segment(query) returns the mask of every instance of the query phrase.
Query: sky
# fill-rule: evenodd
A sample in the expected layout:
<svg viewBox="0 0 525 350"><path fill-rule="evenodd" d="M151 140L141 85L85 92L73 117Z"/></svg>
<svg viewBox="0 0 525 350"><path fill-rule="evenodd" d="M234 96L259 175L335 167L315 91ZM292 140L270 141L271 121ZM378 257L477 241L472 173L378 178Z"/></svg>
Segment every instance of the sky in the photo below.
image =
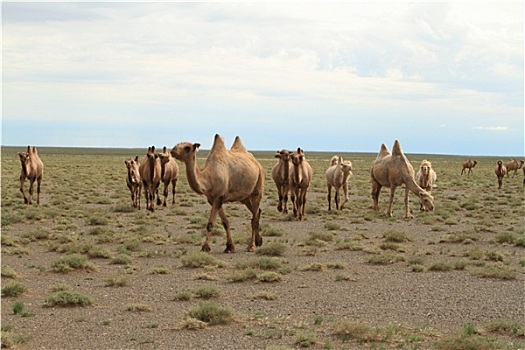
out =
<svg viewBox="0 0 525 350"><path fill-rule="evenodd" d="M406 153L508 156L524 156L524 2L295 2L34 2L2 2L2 145L17 146L107 147L146 148L151 145L171 147L182 141L197 142L207 149L211 148L215 133L223 136L228 146L238 134L248 150L273 150L302 148L306 151L378 152L382 142L390 147L397 138Z"/></svg>

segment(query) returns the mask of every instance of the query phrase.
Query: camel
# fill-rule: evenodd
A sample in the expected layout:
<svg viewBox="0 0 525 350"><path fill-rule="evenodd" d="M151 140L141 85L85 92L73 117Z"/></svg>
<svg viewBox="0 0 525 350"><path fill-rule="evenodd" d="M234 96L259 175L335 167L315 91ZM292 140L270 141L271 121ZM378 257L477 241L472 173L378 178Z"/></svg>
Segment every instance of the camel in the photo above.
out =
<svg viewBox="0 0 525 350"><path fill-rule="evenodd" d="M241 202L249 209L252 214L251 224L252 234L247 250L254 251L256 246L262 246L262 238L259 234L259 224L261 213L260 204L264 191L265 172L261 165L252 154L248 152L242 143L240 137L237 136L230 150L226 149L222 138L216 133L213 145L202 169L198 168L196 160L196 154L200 146L199 143L182 142L173 147L171 151L172 156L185 164L187 177L190 188L196 193L204 195L212 207L207 226L207 235L201 251L211 252L210 243L210 237L218 214L226 231L227 239L225 253L235 252L235 247L231 235L229 223L222 204L230 202Z"/></svg>
<svg viewBox="0 0 525 350"><path fill-rule="evenodd" d="M401 185L405 184L405 218L412 218L409 208L409 190L417 195L425 211L430 211L434 209L433 198L429 193L418 185L414 178L414 169L404 154L398 140L395 140L391 153L383 143L378 155L372 165L371 170L372 196L374 203L374 210L379 212L378 198L383 186L390 188L390 197L389 206L387 214L391 217L393 216L392 207L395 189Z"/></svg>
<svg viewBox="0 0 525 350"><path fill-rule="evenodd" d="M162 204L158 195L158 189L161 179L161 166L158 160L158 156L155 152L155 147L153 146L149 147L144 161L140 163L139 170L140 176L143 183L145 197L146 199L146 209L154 213L154 206L155 194L157 194L157 205Z"/></svg>
<svg viewBox="0 0 525 350"><path fill-rule="evenodd" d="M515 177L517 175L517 171L523 167L524 163L524 161L522 160L518 161L517 159L513 159L506 163L507 175L507 177L510 177L510 172L513 171L514 171L513 177Z"/></svg>
<svg viewBox="0 0 525 350"><path fill-rule="evenodd" d="M278 192L279 202L277 206L277 210L286 214L288 213L287 203L288 199L288 195L290 190L290 175L292 167L292 163L290 162L293 152L284 149L275 153L275 158L279 159L277 163L273 166L272 171L272 177L277 187Z"/></svg>
<svg viewBox="0 0 525 350"><path fill-rule="evenodd" d="M334 187L335 189L335 198L336 210L342 210L344 206L348 201L348 181L349 177L353 175L352 172L352 163L349 161L343 161L342 157L338 156L334 156L331 160L330 165L325 174L326 175L328 191L327 200L328 198L328 210L331 210L331 188ZM339 190L342 186L344 194L344 200L339 206Z"/></svg>
<svg viewBox="0 0 525 350"><path fill-rule="evenodd" d="M431 193L432 188L436 187L435 182L437 180L437 176L435 172L432 167L431 162L427 160L423 160L420 166L420 170L416 174L416 178L418 185L424 189L429 193Z"/></svg>
<svg viewBox="0 0 525 350"><path fill-rule="evenodd" d="M303 219L305 211L306 195L308 188L313 177L313 172L312 168L306 159L302 149L298 148L296 153L292 153L292 165L290 177L291 198L294 216L300 221Z"/></svg>
<svg viewBox="0 0 525 350"><path fill-rule="evenodd" d="M178 178L179 170L178 164L164 145L162 153L158 154L160 160L161 168L161 180L164 184L164 189L163 193L164 197L163 206L166 207L167 205L168 191L170 183L172 184L172 205L175 201L176 186Z"/></svg>
<svg viewBox="0 0 525 350"><path fill-rule="evenodd" d="M142 184L139 169L140 164L138 156L136 156L135 159L129 159L125 160L127 171L126 183L130 191L131 198L133 207L140 209L140 199Z"/></svg>
<svg viewBox="0 0 525 350"><path fill-rule="evenodd" d="M497 163L496 170L495 168L495 173L498 179L498 189L501 189L503 186L503 179L504 177L507 173L507 169L506 167L501 160L498 160Z"/></svg>
<svg viewBox="0 0 525 350"><path fill-rule="evenodd" d="M28 204L32 204L33 192L34 194L33 187L35 180L37 183L37 206L40 202L41 182L43 177L44 169L44 165L42 161L39 157L36 147L27 146L27 152L19 152L18 155L20 159L21 163L20 187L20 191L23 195L24 199L24 203ZM29 191L29 196L26 196L24 189L24 183L27 178L30 182Z"/></svg>
<svg viewBox="0 0 525 350"><path fill-rule="evenodd" d="M463 168L461 172L461 174L462 176L465 171L465 169L468 169L468 174L466 175L470 176L470 172L471 174L473 168L476 166L477 162L478 161L473 161L469 159L463 163Z"/></svg>

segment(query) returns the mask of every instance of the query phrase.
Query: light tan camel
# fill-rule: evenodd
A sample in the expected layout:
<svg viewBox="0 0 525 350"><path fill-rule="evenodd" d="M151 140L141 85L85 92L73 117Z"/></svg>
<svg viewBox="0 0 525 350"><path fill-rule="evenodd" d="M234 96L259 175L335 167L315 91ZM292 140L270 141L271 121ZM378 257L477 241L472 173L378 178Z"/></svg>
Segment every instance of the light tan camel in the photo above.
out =
<svg viewBox="0 0 525 350"><path fill-rule="evenodd" d="M513 177L515 177L517 174L517 170L518 170L523 167L524 163L524 161L522 160L518 161L517 159L513 159L506 163L507 175L507 177L510 177L510 172L513 171L514 171Z"/></svg>
<svg viewBox="0 0 525 350"><path fill-rule="evenodd" d="M35 180L37 183L37 204L40 204L41 181L42 181L44 170L44 165L42 161L39 157L36 147L27 146L27 152L19 152L18 155L20 159L21 163L20 187L20 191L23 195L25 204L32 204L32 199L34 191L33 187ZM24 192L24 183L27 178L30 184L29 189L29 195L28 198Z"/></svg>
<svg viewBox="0 0 525 350"><path fill-rule="evenodd" d="M238 136L236 138L230 150L226 149L222 138L217 134L203 169L198 168L196 161L196 154L200 146L199 143L182 142L173 147L171 153L174 158L185 163L188 182L193 191L199 194L205 195L212 208L208 222L206 239L202 247L202 251L210 251L210 236L218 214L226 231L227 239L225 252L235 252L235 247L231 235L229 222L224 211L223 204L230 202L241 202L249 209L252 214L251 224L252 234L248 247L248 251L253 251L255 247L262 245L262 238L259 234L259 224L261 213L260 204L264 191L265 172L263 168L253 155L246 150Z"/></svg>
<svg viewBox="0 0 525 350"><path fill-rule="evenodd" d="M413 217L410 212L409 207L409 190L417 195L425 211L434 210L433 197L417 184L414 178L414 171L412 166L402 151L399 141L395 140L391 153L383 143L376 159L373 163L371 169L372 196L374 203L374 210L379 211L378 198L383 186L390 188L390 195L389 208L387 213L391 217L393 216L392 207L395 189L401 185L405 184L405 218Z"/></svg>
<svg viewBox="0 0 525 350"><path fill-rule="evenodd" d="M278 162L273 166L272 171L272 177L276 185L278 192L278 197L279 201L277 206L277 210L286 214L288 213L287 202L290 189L290 175L292 167L291 158L293 152L284 149L275 153L275 158L278 158Z"/></svg>
<svg viewBox="0 0 525 350"><path fill-rule="evenodd" d="M297 152L292 154L292 165L290 177L291 201L292 201L294 217L295 217L299 220L303 220L305 212L306 196L308 188L313 177L313 172L312 168L306 159L302 149L298 147Z"/></svg>
<svg viewBox="0 0 525 350"><path fill-rule="evenodd" d="M468 169L468 171L467 175L470 176L470 174L473 170L472 169L476 166L477 162L478 161L473 161L469 159L463 163L463 167L461 173L462 176L465 171L465 169Z"/></svg>
<svg viewBox="0 0 525 350"><path fill-rule="evenodd" d="M335 199L336 209L342 210L344 206L348 201L348 180L352 175L352 163L349 161L343 161L342 157L338 156L334 156L331 160L330 165L325 174L326 176L328 191L327 199L328 201L328 210L331 210L331 190L333 186L335 189ZM339 190L342 186L343 190L344 196L344 200L339 206Z"/></svg>
<svg viewBox="0 0 525 350"><path fill-rule="evenodd" d="M426 190L429 193L431 193L432 188L436 187L435 183L437 179L437 175L433 169L431 162L427 160L423 160L420 166L420 168L416 174L416 180L419 186Z"/></svg>
<svg viewBox="0 0 525 350"><path fill-rule="evenodd" d="M179 173L179 169L178 165L175 160L164 145L162 153L158 154L160 160L161 168L161 182L163 182L164 186L163 194L164 196L163 206L166 207L167 205L168 192L170 183L172 184L172 204L176 203L175 202L176 185L177 183Z"/></svg>
<svg viewBox="0 0 525 350"><path fill-rule="evenodd" d="M140 163L139 170L140 176L143 183L145 197L146 199L146 209L153 212L154 208L155 194L157 195L157 205L162 204L158 195L158 190L161 179L161 166L158 160L158 156L155 152L155 147L153 146L149 147L145 159Z"/></svg>
<svg viewBox="0 0 525 350"><path fill-rule="evenodd" d="M127 169L127 174L126 181L128 188L130 191L131 198L133 207L140 209L140 197L141 193L142 183L140 176L139 168L140 164L138 156L136 156L135 159L129 159L125 160L125 164Z"/></svg>
<svg viewBox="0 0 525 350"><path fill-rule="evenodd" d="M497 163L496 170L495 168L495 173L497 177L498 181L498 189L501 189L503 186L503 179L504 177L507 173L507 169L506 167L501 160L498 160Z"/></svg>

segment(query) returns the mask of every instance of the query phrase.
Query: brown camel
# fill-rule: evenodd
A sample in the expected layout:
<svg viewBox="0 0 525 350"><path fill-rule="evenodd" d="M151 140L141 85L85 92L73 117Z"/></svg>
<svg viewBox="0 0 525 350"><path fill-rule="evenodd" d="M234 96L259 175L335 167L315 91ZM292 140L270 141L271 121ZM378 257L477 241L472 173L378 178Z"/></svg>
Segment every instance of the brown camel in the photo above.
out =
<svg viewBox="0 0 525 350"><path fill-rule="evenodd" d="M138 156L136 156L135 159L129 159L125 160L127 171L126 183L130 191L132 203L133 207L140 209L140 199L142 184L140 176L139 169L140 164Z"/></svg>
<svg viewBox="0 0 525 350"><path fill-rule="evenodd" d="M146 199L146 209L154 212L154 206L155 194L157 194L157 205L162 204L158 195L158 189L161 179L161 166L158 160L158 156L155 152L155 147L153 146L149 147L145 159L140 163L139 170L140 176L143 183L145 197Z"/></svg>
<svg viewBox="0 0 525 350"><path fill-rule="evenodd" d="M290 175L292 167L291 158L293 152L284 149L275 153L275 158L279 159L272 169L272 177L276 185L278 192L279 202L277 206L277 210L286 214L288 213L287 205L289 190L290 192Z"/></svg>
<svg viewBox="0 0 525 350"><path fill-rule="evenodd" d="M431 162L427 160L423 160L420 166L420 168L416 174L416 178L418 185L424 189L429 193L431 193L432 188L436 187L434 182L437 180L437 176L435 172L432 167Z"/></svg>
<svg viewBox="0 0 525 350"><path fill-rule="evenodd" d="M517 159L513 159L506 163L507 175L509 178L511 170L512 171L514 171L513 177L515 177L517 174L517 170L521 169L523 167L524 163L524 161L522 160L518 161Z"/></svg>
<svg viewBox="0 0 525 350"><path fill-rule="evenodd" d="M412 166L402 151L399 141L395 140L391 153L383 143L376 159L373 163L371 169L372 196L374 203L374 210L379 211L378 199L382 186L390 187L390 197L388 215L393 217L392 207L395 189L401 185L405 184L405 218L413 217L410 212L409 207L409 190L417 195L425 211L434 210L433 197L417 184L414 178L414 171Z"/></svg>
<svg viewBox="0 0 525 350"><path fill-rule="evenodd" d="M229 222L224 211L223 204L230 202L241 202L249 209L252 214L251 224L252 234L248 247L248 251L253 251L256 246L262 246L262 238L259 234L259 224L261 213L260 204L264 191L265 172L263 168L253 155L246 150L238 136L236 138L230 150L226 149L222 138L217 133L213 145L202 169L198 168L196 161L196 154L200 146L199 143L182 142L173 147L171 153L174 158L185 163L188 182L193 191L199 194L205 195L212 208L208 222L206 239L202 247L202 251L210 251L210 236L218 214L226 231L227 239L225 252L235 252L235 247L231 235Z"/></svg>
<svg viewBox="0 0 525 350"><path fill-rule="evenodd" d="M503 179L504 177L507 173L507 169L506 167L501 160L498 160L497 163L496 170L495 168L495 173L497 177L498 181L498 189L501 189L503 186Z"/></svg>
<svg viewBox="0 0 525 350"><path fill-rule="evenodd" d="M292 153L292 165L290 177L291 198L294 216L299 220L303 219L305 212L306 196L308 188L313 177L313 172L312 168L306 159L302 149L298 148L296 153Z"/></svg>
<svg viewBox="0 0 525 350"><path fill-rule="evenodd" d="M471 174L473 168L476 166L477 162L478 161L473 161L469 159L463 163L463 168L461 172L461 174L462 176L465 171L465 169L468 169L468 171L467 175L470 176L470 172Z"/></svg>
<svg viewBox="0 0 525 350"><path fill-rule="evenodd" d="M168 191L170 183L172 184L172 204L176 203L175 202L176 185L178 179L179 169L178 165L165 146L162 152L158 154L160 160L161 168L161 180L164 184L164 189L163 193L164 197L163 206L167 206Z"/></svg>
<svg viewBox="0 0 525 350"><path fill-rule="evenodd" d="M20 178L20 191L23 195L25 204L32 204L33 191L33 187L35 180L37 183L37 204L40 204L41 181L42 181L44 170L44 165L42 161L39 157L36 147L27 146L27 152L19 152L18 155L20 159L22 168ZM24 183L27 178L30 182L29 193L28 198L24 192Z"/></svg>
<svg viewBox="0 0 525 350"><path fill-rule="evenodd" d="M349 177L353 175L352 172L352 163L349 161L343 161L342 157L338 156L334 156L331 160L330 165L325 174L326 175L328 191L327 200L328 198L328 210L331 210L331 188L334 187L335 189L335 199L336 209L342 210L344 206L348 201L348 181ZM344 196L344 200L339 206L339 190L342 186L343 190Z"/></svg>

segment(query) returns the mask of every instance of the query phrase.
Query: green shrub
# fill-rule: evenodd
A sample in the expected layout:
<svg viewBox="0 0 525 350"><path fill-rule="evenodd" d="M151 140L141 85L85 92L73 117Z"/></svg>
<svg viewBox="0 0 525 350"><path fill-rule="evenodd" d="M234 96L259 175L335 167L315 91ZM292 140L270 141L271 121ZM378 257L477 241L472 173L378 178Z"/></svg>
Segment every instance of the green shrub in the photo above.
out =
<svg viewBox="0 0 525 350"><path fill-rule="evenodd" d="M44 307L52 307L56 306L63 307L75 307L80 306L82 307L91 305L92 303L91 299L87 296L77 292L69 290L65 290L56 292L45 300Z"/></svg>
<svg viewBox="0 0 525 350"><path fill-rule="evenodd" d="M282 244L276 242L272 242L260 247L256 250L257 254L269 256L282 256L286 250L286 246Z"/></svg>
<svg viewBox="0 0 525 350"><path fill-rule="evenodd" d="M230 309L219 306L213 302L207 301L203 301L193 308L189 310L187 314L188 316L206 323L210 325L225 325L230 323L233 319L232 312Z"/></svg>
<svg viewBox="0 0 525 350"><path fill-rule="evenodd" d="M27 289L23 284L15 281L11 281L5 285L1 290L1 295L4 297L14 297L18 296L26 291Z"/></svg>

